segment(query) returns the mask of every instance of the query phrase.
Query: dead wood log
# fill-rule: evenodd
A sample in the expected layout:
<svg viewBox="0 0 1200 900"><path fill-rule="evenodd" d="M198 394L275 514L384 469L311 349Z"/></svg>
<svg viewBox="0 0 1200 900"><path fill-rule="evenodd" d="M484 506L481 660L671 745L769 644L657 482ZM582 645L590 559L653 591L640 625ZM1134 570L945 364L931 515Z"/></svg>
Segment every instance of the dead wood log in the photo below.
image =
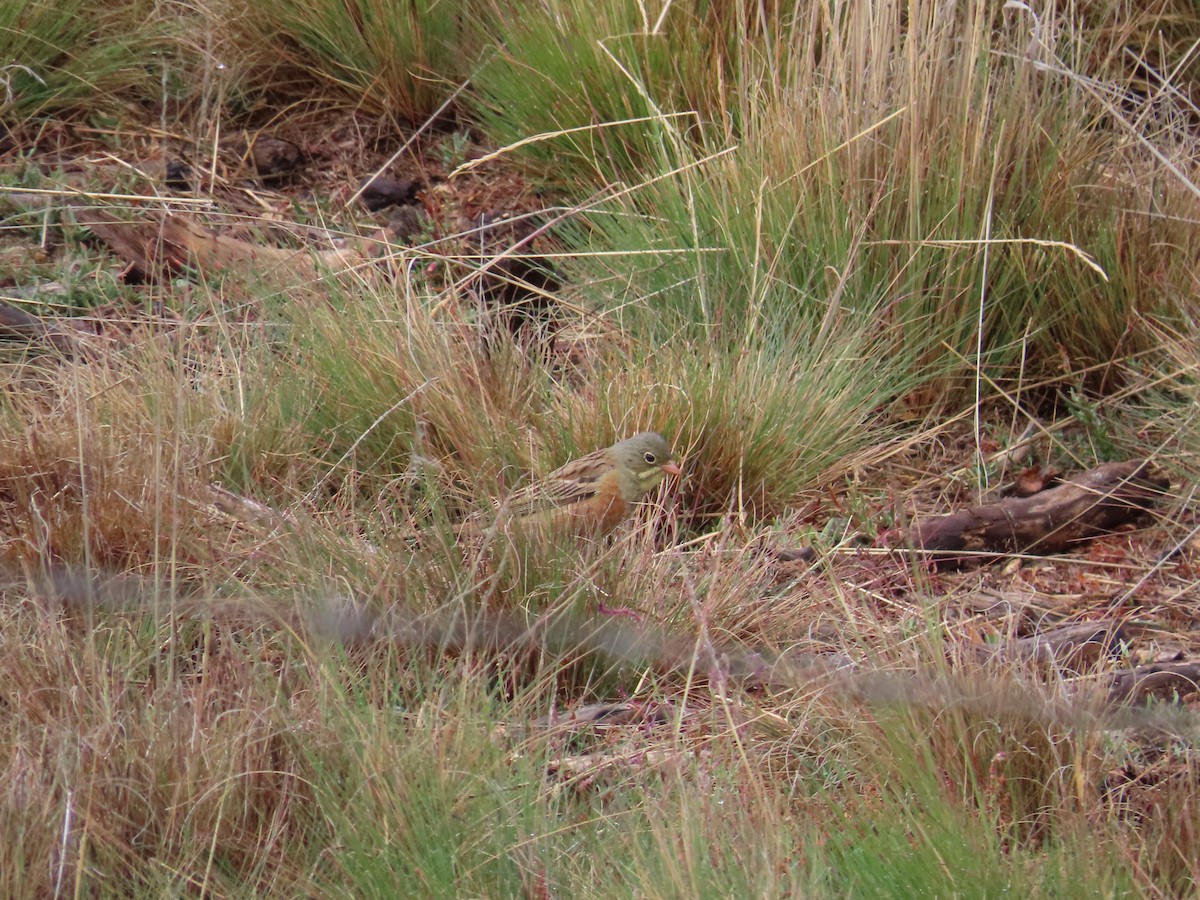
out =
<svg viewBox="0 0 1200 900"><path fill-rule="evenodd" d="M953 514L916 523L909 531L908 544L930 553L939 561L961 563L971 556L1019 552L1042 553L1061 552L1082 541L1108 533L1125 524L1138 522L1169 490L1169 479L1146 460L1104 464L1030 497L1008 498L995 503L973 507Z"/></svg>
<svg viewBox="0 0 1200 900"><path fill-rule="evenodd" d="M42 319L10 304L0 301L0 335L32 343L36 342L45 344L65 357L71 358L77 355L80 349L79 339L83 330L71 326Z"/></svg>
<svg viewBox="0 0 1200 900"><path fill-rule="evenodd" d="M1107 695L1109 704L1137 704L1151 697L1166 700L1181 698L1200 692L1200 662L1162 662L1111 673Z"/></svg>
<svg viewBox="0 0 1200 900"><path fill-rule="evenodd" d="M214 233L183 214L147 208L140 209L141 218L135 221L123 219L102 203L82 194L58 196L57 201L76 224L88 230L147 279L157 281L189 273L189 266L204 272L226 271L235 273L250 271L289 285L313 282L326 272L341 271L371 262L388 252L392 232L385 228L366 237L346 239L344 246L322 250L307 248L298 250L267 246ZM35 209L45 206L44 196L15 192L7 196L9 200L22 208Z"/></svg>
<svg viewBox="0 0 1200 900"><path fill-rule="evenodd" d="M1112 620L1061 625L1048 630L993 646L977 648L977 654L982 662L1029 663L1041 666L1053 666L1064 672L1081 673L1120 651L1120 645L1130 638L1129 630L1122 622Z"/></svg>
<svg viewBox="0 0 1200 900"><path fill-rule="evenodd" d="M294 284L315 281L322 272L343 270L364 264L372 258L370 239L359 240L344 249L316 250L297 250L267 246L217 234L178 215L149 211L145 219L135 222L124 221L101 209L90 207L88 217L79 221L120 256L154 281L185 273L189 266L206 273L252 271L261 276L272 276Z"/></svg>

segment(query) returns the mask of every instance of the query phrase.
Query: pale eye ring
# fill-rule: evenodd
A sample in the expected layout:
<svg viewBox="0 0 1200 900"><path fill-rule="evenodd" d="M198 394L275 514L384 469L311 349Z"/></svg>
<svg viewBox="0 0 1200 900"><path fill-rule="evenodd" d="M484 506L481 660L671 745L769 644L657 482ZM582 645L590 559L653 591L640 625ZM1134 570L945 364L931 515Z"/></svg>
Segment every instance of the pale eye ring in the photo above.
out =
<svg viewBox="0 0 1200 900"><path fill-rule="evenodd" d="M656 463L656 457L653 452L647 451L644 455L644 459L646 463L652 465Z"/></svg>

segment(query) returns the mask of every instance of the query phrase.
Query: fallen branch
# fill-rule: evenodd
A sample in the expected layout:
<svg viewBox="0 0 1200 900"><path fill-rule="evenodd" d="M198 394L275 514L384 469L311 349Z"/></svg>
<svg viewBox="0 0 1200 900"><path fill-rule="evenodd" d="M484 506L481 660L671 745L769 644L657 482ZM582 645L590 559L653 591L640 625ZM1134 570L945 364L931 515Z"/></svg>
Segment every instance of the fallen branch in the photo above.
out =
<svg viewBox="0 0 1200 900"><path fill-rule="evenodd" d="M1145 665L1112 673L1108 688L1107 699L1110 704L1138 704L1149 698L1175 700L1200 692L1200 662L1165 662Z"/></svg>
<svg viewBox="0 0 1200 900"><path fill-rule="evenodd" d="M89 207L88 219L78 222L107 244L115 253L155 281L186 273L189 267L205 272L226 271L253 271L260 275L276 275L291 283L314 281L324 272L344 270L365 264L373 258L378 241L359 239L344 249L316 250L309 249L297 250L266 246L217 234L178 215L147 210L147 219L135 222L124 221L101 209Z"/></svg>
<svg viewBox="0 0 1200 900"><path fill-rule="evenodd" d="M1032 496L1008 498L992 504L977 506L943 517L918 522L909 530L907 544L930 553L941 562L961 563L971 556L1024 552L1042 554L1060 552L1084 540L1110 533L1122 526L1140 521L1169 490L1169 479L1145 460L1105 464Z"/></svg>
<svg viewBox="0 0 1200 900"><path fill-rule="evenodd" d="M994 503L975 506L950 515L917 521L897 543L924 551L941 564L957 565L1015 553L1049 554L1071 549L1074 545L1141 521L1167 493L1170 487L1169 479L1146 460L1105 464L1029 496L1009 497ZM794 549L774 548L770 552L779 563L812 563L818 555L812 547Z"/></svg>
<svg viewBox="0 0 1200 900"><path fill-rule="evenodd" d="M1130 630L1123 623L1113 620L1065 624L1036 634L1009 641L996 646L976 648L981 662L1026 663L1042 666L1051 666L1061 671L1079 673L1096 666L1106 658L1119 653L1121 644L1130 638Z"/></svg>
<svg viewBox="0 0 1200 900"><path fill-rule="evenodd" d="M32 343L37 342L43 343L64 356L70 358L78 354L80 346L79 341L82 330L37 317L16 306L0 301L0 335Z"/></svg>

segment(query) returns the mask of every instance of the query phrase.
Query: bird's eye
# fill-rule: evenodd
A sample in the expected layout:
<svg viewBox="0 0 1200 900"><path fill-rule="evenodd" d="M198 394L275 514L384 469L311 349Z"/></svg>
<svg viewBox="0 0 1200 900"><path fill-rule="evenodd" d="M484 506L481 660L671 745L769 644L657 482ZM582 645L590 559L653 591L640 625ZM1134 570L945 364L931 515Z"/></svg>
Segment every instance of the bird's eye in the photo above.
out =
<svg viewBox="0 0 1200 900"><path fill-rule="evenodd" d="M644 455L644 459L646 463L652 465L656 463L656 457L654 453L647 451Z"/></svg>

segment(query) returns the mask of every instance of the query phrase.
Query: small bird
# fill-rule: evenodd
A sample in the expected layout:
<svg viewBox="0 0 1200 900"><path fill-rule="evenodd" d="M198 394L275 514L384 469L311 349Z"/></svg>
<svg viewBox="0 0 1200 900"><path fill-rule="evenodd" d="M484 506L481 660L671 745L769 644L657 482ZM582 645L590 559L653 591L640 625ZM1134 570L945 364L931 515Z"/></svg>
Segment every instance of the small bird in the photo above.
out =
<svg viewBox="0 0 1200 900"><path fill-rule="evenodd" d="M581 533L599 534L612 530L631 512L634 504L655 487L668 475L681 476L682 472L668 443L659 433L641 432L608 447L567 463L542 480L528 486L508 498L501 507L501 517L509 521L516 520Z"/></svg>

